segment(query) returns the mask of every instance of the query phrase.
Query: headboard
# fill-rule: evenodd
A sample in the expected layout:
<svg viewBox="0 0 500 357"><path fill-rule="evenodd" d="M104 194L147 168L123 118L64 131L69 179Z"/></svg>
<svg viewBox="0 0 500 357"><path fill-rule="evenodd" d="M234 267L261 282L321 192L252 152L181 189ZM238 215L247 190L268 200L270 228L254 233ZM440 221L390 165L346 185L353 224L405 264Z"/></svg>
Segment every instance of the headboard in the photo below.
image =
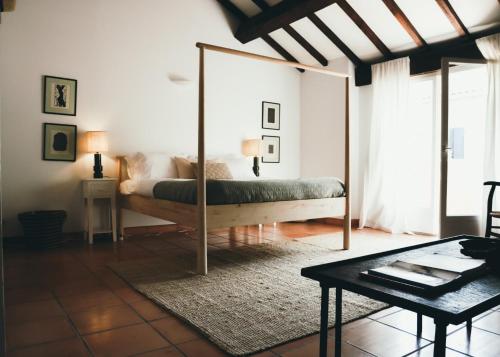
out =
<svg viewBox="0 0 500 357"><path fill-rule="evenodd" d="M119 183L129 179L130 178L128 174L127 163L125 156L117 156L118 166L118 177Z"/></svg>

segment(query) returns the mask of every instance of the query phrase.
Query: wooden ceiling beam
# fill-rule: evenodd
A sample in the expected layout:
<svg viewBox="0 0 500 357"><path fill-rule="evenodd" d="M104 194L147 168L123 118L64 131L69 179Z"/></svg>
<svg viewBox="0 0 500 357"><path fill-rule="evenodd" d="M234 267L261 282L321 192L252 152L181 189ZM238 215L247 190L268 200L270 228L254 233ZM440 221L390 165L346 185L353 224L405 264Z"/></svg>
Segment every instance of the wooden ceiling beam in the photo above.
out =
<svg viewBox="0 0 500 357"><path fill-rule="evenodd" d="M322 20L315 14L312 14L308 16L308 18L333 44L352 62L356 65L358 65L362 63L361 59L353 52L350 49Z"/></svg>
<svg viewBox="0 0 500 357"><path fill-rule="evenodd" d="M380 39L368 25L347 2L346 0L338 0L337 3L340 7L351 19L358 27L368 38L383 55L384 57L388 58L392 57L392 53L389 49Z"/></svg>
<svg viewBox="0 0 500 357"><path fill-rule="evenodd" d="M394 54L394 58L410 57L410 73L413 75L439 70L441 67L441 59L444 57L451 57L477 59L484 59L474 40L487 36L500 33L500 24L487 29L474 33L467 37L460 37L449 40L431 44L425 47L420 47ZM357 86L367 85L371 84L371 65L384 62L386 60L379 60L363 64L356 67L356 71L355 82Z"/></svg>
<svg viewBox="0 0 500 357"><path fill-rule="evenodd" d="M245 43L281 28L305 17L330 5L334 4L337 0L284 0L274 6L270 7L266 10L242 23L234 35L240 42Z"/></svg>
<svg viewBox="0 0 500 357"><path fill-rule="evenodd" d="M419 33L401 9L394 0L382 0L386 6L391 12L415 43L415 44L420 47L428 45Z"/></svg>
<svg viewBox="0 0 500 357"><path fill-rule="evenodd" d="M284 58L288 61L295 62L300 62L292 55L277 42L268 35L263 35L262 40L264 41L272 48ZM229 0L217 0L221 5L240 21L244 21L248 20L248 16ZM301 72L304 72L304 69L297 69Z"/></svg>
<svg viewBox="0 0 500 357"><path fill-rule="evenodd" d="M456 31L460 36L469 36L470 34L467 28L463 23L452 6L451 5L448 0L435 0L444 13Z"/></svg>
<svg viewBox="0 0 500 357"><path fill-rule="evenodd" d="M288 34L296 41L312 56L318 61L321 65L326 66L328 65L328 60L318 51L302 36L292 27L289 25L284 25L283 30ZM270 9L270 7L265 0L251 0L263 11Z"/></svg>

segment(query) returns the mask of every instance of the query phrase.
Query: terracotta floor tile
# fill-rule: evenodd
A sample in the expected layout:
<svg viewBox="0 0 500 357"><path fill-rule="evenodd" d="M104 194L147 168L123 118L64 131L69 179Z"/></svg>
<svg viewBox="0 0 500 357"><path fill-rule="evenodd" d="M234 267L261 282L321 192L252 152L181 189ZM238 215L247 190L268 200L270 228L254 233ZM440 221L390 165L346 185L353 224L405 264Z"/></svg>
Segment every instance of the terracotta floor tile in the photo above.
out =
<svg viewBox="0 0 500 357"><path fill-rule="evenodd" d="M146 357L180 357L184 356L176 347L172 346L170 347L145 353L137 355L137 356Z"/></svg>
<svg viewBox="0 0 500 357"><path fill-rule="evenodd" d="M434 357L433 354L434 348L434 344L425 347L421 349L410 355L406 356L407 357ZM448 348L446 351L446 357L466 357L467 355L458 352L450 349Z"/></svg>
<svg viewBox="0 0 500 357"><path fill-rule="evenodd" d="M277 354L281 355L281 354L291 350L296 349L308 344L313 343L319 343L319 334L314 334L316 335L313 335L298 339L272 348L272 351Z"/></svg>
<svg viewBox="0 0 500 357"><path fill-rule="evenodd" d="M146 324L140 324L111 330L90 335L84 336L92 351L97 356L128 356L168 347L169 343L164 339L150 326Z"/></svg>
<svg viewBox="0 0 500 357"><path fill-rule="evenodd" d="M7 348L11 349L23 347L45 342L49 342L59 340L75 336L75 332L67 319L62 317L33 321L22 324L11 325L6 328Z"/></svg>
<svg viewBox="0 0 500 357"><path fill-rule="evenodd" d="M6 305L20 304L29 302L33 302L52 299L54 297L50 290L45 288L37 287L28 287L24 288L11 290L5 290L5 299Z"/></svg>
<svg viewBox="0 0 500 357"><path fill-rule="evenodd" d="M17 324L35 320L58 316L63 316L64 312L58 303L55 299L26 303L6 306L6 320L7 324Z"/></svg>
<svg viewBox="0 0 500 357"><path fill-rule="evenodd" d="M7 353L7 357L56 357L54 356L63 357L79 357L90 356L89 352L82 341L78 338L71 338L65 340L54 342L41 344L34 346L17 350Z"/></svg>
<svg viewBox="0 0 500 357"><path fill-rule="evenodd" d="M368 316L369 319L373 319L376 320L389 315L397 312L402 310L401 308L394 306L391 307L377 312Z"/></svg>
<svg viewBox="0 0 500 357"><path fill-rule="evenodd" d="M500 336L477 328L472 329L470 341L467 335L466 328L462 328L447 337L447 347L469 355L483 357L498 356L500 349Z"/></svg>
<svg viewBox="0 0 500 357"><path fill-rule="evenodd" d="M149 321L156 320L170 316L169 314L152 302L148 300L140 301L132 303L131 306L145 319Z"/></svg>
<svg viewBox="0 0 500 357"><path fill-rule="evenodd" d="M282 357L315 357L319 356L319 339L316 341L310 342L301 346L282 353L281 354ZM367 353L347 343L343 342L342 345L342 355L352 357L369 357L373 355ZM334 352L334 339L329 337L328 344L328 355L333 356Z"/></svg>
<svg viewBox="0 0 500 357"><path fill-rule="evenodd" d="M177 344L182 343L200 338L200 334L197 333L195 329L190 327L179 319L175 317L168 317L170 318L165 318L151 322L151 325L156 329L167 339L173 344Z"/></svg>
<svg viewBox="0 0 500 357"><path fill-rule="evenodd" d="M402 310L400 311L381 318L377 320L382 323L390 326L410 333L416 336L417 332L417 314L413 312L406 310ZM423 316L422 333L422 337L430 341L434 341L435 331L435 325L433 319ZM465 325L463 324L461 325L449 325L447 328L447 333L449 334L459 329Z"/></svg>
<svg viewBox="0 0 500 357"><path fill-rule="evenodd" d="M118 306L104 307L96 307L86 310L78 312L73 312L69 313L70 318L78 329L79 333L83 335L119 327L141 323L143 322L143 319L131 308L125 305L116 305Z"/></svg>
<svg viewBox="0 0 500 357"><path fill-rule="evenodd" d="M143 295L133 289L128 287L123 287L125 288L120 288L112 291L126 302L130 304L135 302L148 300L147 299L147 298Z"/></svg>
<svg viewBox="0 0 500 357"><path fill-rule="evenodd" d="M63 284L56 286L53 290L55 295L59 297L69 296L77 294L85 294L90 293L101 290L105 288L104 284L96 278L91 278L83 280L70 282L70 283Z"/></svg>
<svg viewBox="0 0 500 357"><path fill-rule="evenodd" d="M347 325L342 332L342 340L357 347L362 350L378 356L390 357L395 356L399 357L413 352L431 343L424 339L420 339L408 333L385 325L376 321L366 319L361 323Z"/></svg>
<svg viewBox="0 0 500 357"><path fill-rule="evenodd" d="M492 332L500 335L500 311L496 311L494 312L489 314L481 318L473 323L474 326L490 332Z"/></svg>
<svg viewBox="0 0 500 357"><path fill-rule="evenodd" d="M162 356L173 357L183 355L210 356L224 353L186 324L163 310L134 290L107 266L110 262L127 261L155 256L164 257L192 253L194 263L195 251L197 245L195 232L191 230L184 233L172 233L145 235L134 237L115 245L109 240L98 240L94 246L85 245L80 242L69 244L60 250L48 252L6 251L5 257L6 297L8 306L54 300L55 296L83 332L100 331L83 336L97 354L117 356L142 353L146 357ZM412 356L426 356L432 354L433 346L425 338L416 343L416 338L400 329L412 332L415 327L414 318L406 313L396 314L400 309L391 308L344 326L344 356L366 356L365 352L345 342L355 343L382 357L410 353L420 345L424 347ZM8 355L23 356L57 356L61 355L78 356L87 352L81 339L74 338L75 327L61 315L7 326L8 346L26 346L10 351ZM211 250L230 249L238 246L281 241L328 233L333 240L341 242L341 228L318 223L284 223L215 230L208 240ZM500 350L499 336L484 330L497 331L499 323L496 314L476 321L471 344L456 333L449 336L449 347L469 349L481 356ZM284 355L289 356L316 356L319 345L318 336L312 335L255 355L262 357ZM387 237L386 233L366 229L353 231L353 249L364 248L359 245L366 243L368 248L378 244L373 242L379 239L384 242ZM30 308L11 310L18 318L13 320L23 321L24 316L44 316L55 311L48 304L48 309L36 308L36 304ZM408 239L393 235L395 247L408 244ZM425 322L424 335L430 338L432 326ZM151 326L142 322L137 314L151 321ZM398 329L374 321L369 319L380 319ZM333 330L330 330L329 345L333 344ZM449 350L449 356L458 357L459 353ZM182 349L170 345L168 340L179 345Z"/></svg>
<svg viewBox="0 0 500 357"><path fill-rule="evenodd" d="M91 293L61 297L60 300L61 304L66 311L79 311L94 307L95 306L112 306L124 304L122 300L113 294L111 290L100 290Z"/></svg>
<svg viewBox="0 0 500 357"><path fill-rule="evenodd" d="M227 354L212 343L204 339L195 340L176 345L176 347L184 353L188 357L201 357L199 356L208 357L213 357L230 356Z"/></svg>

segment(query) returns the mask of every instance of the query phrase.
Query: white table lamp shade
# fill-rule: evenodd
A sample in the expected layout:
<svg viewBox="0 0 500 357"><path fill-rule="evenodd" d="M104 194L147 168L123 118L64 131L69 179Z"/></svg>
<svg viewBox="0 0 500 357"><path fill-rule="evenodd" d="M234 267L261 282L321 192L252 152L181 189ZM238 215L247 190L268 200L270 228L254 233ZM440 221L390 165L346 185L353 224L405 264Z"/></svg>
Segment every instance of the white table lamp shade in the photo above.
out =
<svg viewBox="0 0 500 357"><path fill-rule="evenodd" d="M261 139L249 139L243 141L242 150L243 155L251 157L261 157L263 153L263 143Z"/></svg>
<svg viewBox="0 0 500 357"><path fill-rule="evenodd" d="M90 131L86 133L87 145L87 151L90 152L104 152L108 151L108 146L107 133L104 131Z"/></svg>

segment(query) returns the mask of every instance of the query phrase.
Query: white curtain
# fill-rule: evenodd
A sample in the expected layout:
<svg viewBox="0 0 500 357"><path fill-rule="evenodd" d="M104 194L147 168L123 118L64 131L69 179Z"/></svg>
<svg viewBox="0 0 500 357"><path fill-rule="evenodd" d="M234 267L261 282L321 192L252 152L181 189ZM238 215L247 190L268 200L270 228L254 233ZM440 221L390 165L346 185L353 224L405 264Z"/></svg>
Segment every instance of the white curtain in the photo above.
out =
<svg viewBox="0 0 500 357"><path fill-rule="evenodd" d="M496 181L500 181L500 34L496 34L476 40L479 49L487 61L488 82L487 97L487 114L485 128L485 145L484 168L484 181L491 180ZM484 195L485 199L483 207L486 208L486 197L489 187L486 187ZM496 202L499 202L500 193L497 188L496 197ZM485 214L483 214L483 224L485 219ZM483 230L486 225L482 224Z"/></svg>
<svg viewBox="0 0 500 357"><path fill-rule="evenodd" d="M366 226L387 231L393 233L401 233L408 232L408 192L411 188L408 184L406 167L410 164L405 159L405 141L409 136L407 121L408 101L410 78L410 66L409 57L372 65L372 82L373 90L372 113L370 126L369 149L367 168L364 179L364 189L362 207L360 217L360 229Z"/></svg>

